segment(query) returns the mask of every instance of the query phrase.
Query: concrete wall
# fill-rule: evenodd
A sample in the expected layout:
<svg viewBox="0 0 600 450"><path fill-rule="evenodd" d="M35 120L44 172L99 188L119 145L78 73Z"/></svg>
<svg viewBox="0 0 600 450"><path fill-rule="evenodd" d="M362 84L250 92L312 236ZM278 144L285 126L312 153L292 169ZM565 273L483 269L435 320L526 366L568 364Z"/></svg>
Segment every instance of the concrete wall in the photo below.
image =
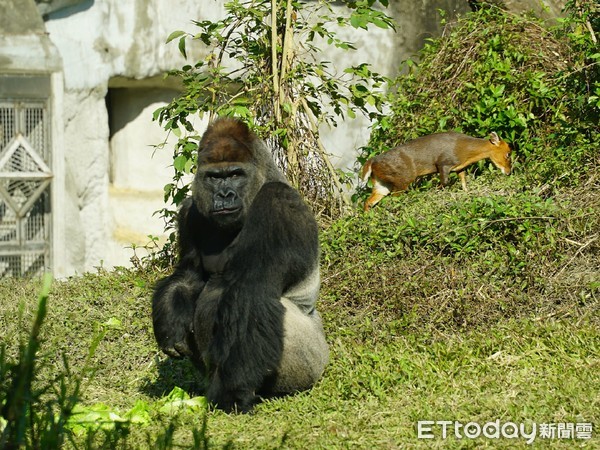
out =
<svg viewBox="0 0 600 450"><path fill-rule="evenodd" d="M108 89L107 101L110 134L109 143L109 219L108 228L110 233L109 240L110 244L106 261L111 265L128 265L132 254L131 245L143 246L149 242L148 236L162 236L165 222L153 213L163 206L164 186L172 181L174 170L172 166L172 150L175 143L173 137L169 137L158 123L149 121L156 109L171 101L180 92L167 88L120 87ZM138 256L143 256L147 253L141 248L135 251ZM156 147L167 139L163 149ZM205 128L198 120L198 130Z"/></svg>
<svg viewBox="0 0 600 450"><path fill-rule="evenodd" d="M66 234L69 238L65 245L68 273L84 272L100 266L128 265L132 253L128 246L147 244L146 234L159 235L163 234L163 223L151 214L163 206L163 186L170 178L169 159L170 151L159 152L153 159L151 146L166 139L157 123L151 121L153 111L170 100L174 94L170 85L163 83L161 75L168 70L182 66L185 62L174 45L165 45L166 37L174 30L184 28L193 31L191 19L217 19L223 12L222 6L214 1L166 0L84 0L77 4L48 14L45 24L50 38L60 52L64 69L64 152L66 188ZM110 81L116 79L119 87L111 94L112 109L107 108ZM201 57L201 50L191 47L189 52L195 57ZM142 91L136 91L136 86L143 87ZM111 136L111 121L114 128Z"/></svg>

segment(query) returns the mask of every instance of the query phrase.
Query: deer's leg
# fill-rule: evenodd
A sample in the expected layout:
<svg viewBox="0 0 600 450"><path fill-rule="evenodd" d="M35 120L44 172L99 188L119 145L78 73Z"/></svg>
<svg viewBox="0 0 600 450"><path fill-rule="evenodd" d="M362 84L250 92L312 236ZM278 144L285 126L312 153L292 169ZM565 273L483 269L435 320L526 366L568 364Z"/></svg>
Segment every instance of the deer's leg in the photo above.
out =
<svg viewBox="0 0 600 450"><path fill-rule="evenodd" d="M466 174L464 170L457 173L460 179L463 190L465 191L469 190L467 189L466 180Z"/></svg>
<svg viewBox="0 0 600 450"><path fill-rule="evenodd" d="M448 178L450 173L451 167L446 165L440 165L436 168L438 168L438 172L440 177L440 182L442 186L447 186L448 182Z"/></svg>
<svg viewBox="0 0 600 450"><path fill-rule="evenodd" d="M376 205L379 201L390 193L390 189L384 186L377 180L373 180L373 189L371 195L365 203L364 207L364 211L368 211L372 207Z"/></svg>

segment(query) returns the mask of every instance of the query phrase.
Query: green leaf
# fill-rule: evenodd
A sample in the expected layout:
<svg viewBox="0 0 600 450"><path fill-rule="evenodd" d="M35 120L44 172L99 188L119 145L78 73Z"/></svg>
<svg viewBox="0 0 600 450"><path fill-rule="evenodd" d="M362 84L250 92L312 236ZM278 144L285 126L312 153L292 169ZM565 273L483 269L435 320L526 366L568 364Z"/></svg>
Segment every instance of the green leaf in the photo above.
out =
<svg viewBox="0 0 600 450"><path fill-rule="evenodd" d="M373 18L372 19L372 23L378 27L384 29L390 28L387 22L383 20L376 17L375 17Z"/></svg>
<svg viewBox="0 0 600 450"><path fill-rule="evenodd" d="M158 119L164 110L165 108L163 107L161 107L157 109L153 112L152 120L155 121Z"/></svg>
<svg viewBox="0 0 600 450"><path fill-rule="evenodd" d="M120 320L115 317L111 317L101 325L105 327L113 329L120 329L122 328L122 324Z"/></svg>
<svg viewBox="0 0 600 450"><path fill-rule="evenodd" d="M351 18L350 19L350 24L355 28L361 28L366 29L367 21L364 17L364 16L356 14L352 14Z"/></svg>
<svg viewBox="0 0 600 450"><path fill-rule="evenodd" d="M185 168L188 161L187 157L183 155L178 155L174 160L173 165L176 171L180 172L184 171Z"/></svg>
<svg viewBox="0 0 600 450"><path fill-rule="evenodd" d="M161 412L171 414L178 412L182 409L188 409L192 411L199 411L206 410L208 403L205 397L200 396L198 397L190 398L188 394L182 389L176 386L163 400L165 401L164 405L158 410Z"/></svg>
<svg viewBox="0 0 600 450"><path fill-rule="evenodd" d="M180 37L186 34L184 31L179 30L172 32L168 37L165 43L168 43L175 39Z"/></svg>
<svg viewBox="0 0 600 450"><path fill-rule="evenodd" d="M186 47L186 36L184 36L180 38L178 46L180 53L185 57L183 58L187 58Z"/></svg>
<svg viewBox="0 0 600 450"><path fill-rule="evenodd" d="M185 165L183 171L186 173L191 173L192 170L194 166L194 160L189 158Z"/></svg>
<svg viewBox="0 0 600 450"><path fill-rule="evenodd" d="M115 422L120 422L125 423L129 421L118 414L108 406L101 403L90 406L83 406L80 404L75 405L72 411L72 414L68 420L67 427L77 434L82 434L89 430L103 429L108 430L114 428Z"/></svg>
<svg viewBox="0 0 600 450"><path fill-rule="evenodd" d="M150 411L150 407L148 403L142 400L137 400L133 408L126 413L125 417L132 423L143 425L149 425L151 422Z"/></svg>

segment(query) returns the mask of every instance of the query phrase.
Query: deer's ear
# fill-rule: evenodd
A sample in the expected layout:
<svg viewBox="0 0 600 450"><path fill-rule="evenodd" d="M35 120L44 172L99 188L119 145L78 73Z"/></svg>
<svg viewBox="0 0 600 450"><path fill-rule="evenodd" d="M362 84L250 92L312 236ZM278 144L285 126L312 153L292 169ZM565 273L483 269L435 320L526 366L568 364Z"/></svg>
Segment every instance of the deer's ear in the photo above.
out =
<svg viewBox="0 0 600 450"><path fill-rule="evenodd" d="M500 139L496 132L491 132L489 136L489 138L490 142L494 145L499 145L500 141Z"/></svg>

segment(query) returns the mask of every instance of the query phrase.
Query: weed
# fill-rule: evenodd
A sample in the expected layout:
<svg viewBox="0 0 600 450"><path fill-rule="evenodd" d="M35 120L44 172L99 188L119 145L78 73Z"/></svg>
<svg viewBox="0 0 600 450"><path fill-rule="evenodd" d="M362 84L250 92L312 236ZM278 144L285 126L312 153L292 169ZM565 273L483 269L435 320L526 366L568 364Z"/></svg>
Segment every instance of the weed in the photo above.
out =
<svg viewBox="0 0 600 450"><path fill-rule="evenodd" d="M47 302L50 289L51 277L45 276L39 297L37 311L27 342L19 344L18 361L14 363L9 361L6 350L6 344L2 343L0 351L0 378L2 382L0 390L2 400L2 433L0 439L0 447L10 449L23 447L52 449L61 447L65 438L64 427L79 396L79 380L69 380L69 367L65 358L65 371L61 373L50 383L35 384L39 368L38 353L41 345L40 332L47 313Z"/></svg>

